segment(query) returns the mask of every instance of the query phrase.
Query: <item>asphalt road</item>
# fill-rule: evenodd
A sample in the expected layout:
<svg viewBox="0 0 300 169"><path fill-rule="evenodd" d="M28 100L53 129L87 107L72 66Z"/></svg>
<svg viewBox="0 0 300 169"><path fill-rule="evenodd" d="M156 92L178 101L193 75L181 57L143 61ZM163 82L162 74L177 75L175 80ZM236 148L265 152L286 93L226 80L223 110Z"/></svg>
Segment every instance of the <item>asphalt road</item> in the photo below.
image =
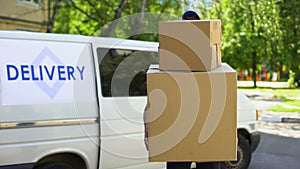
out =
<svg viewBox="0 0 300 169"><path fill-rule="evenodd" d="M252 158L250 165L248 169L299 169L300 167L300 140L299 138L287 137L269 134L265 133L261 133L261 141L259 146L255 152L253 153Z"/></svg>
<svg viewBox="0 0 300 169"><path fill-rule="evenodd" d="M260 121L258 127L258 128L261 133L261 141L258 148L252 155L252 159L250 165L248 169L300 169L300 123L286 123L266 122ZM273 98L273 94L269 93L265 93L248 90L245 90L246 95L250 98L252 102L260 111L260 116L283 116L279 113L272 113L266 111L268 107L280 104L280 101ZM293 113L285 113L284 116L289 115Z"/></svg>
<svg viewBox="0 0 300 169"><path fill-rule="evenodd" d="M265 122L260 121L258 127L261 134L261 141L258 148L252 155L252 159L250 165L248 169L300 169L300 123L287 123ZM260 111L260 115L265 116L280 115L280 113L272 113L266 111L268 107L276 105L280 103L278 100L273 100L272 94L252 92L253 91L246 91L247 95L250 96L251 101L255 104ZM288 113L283 116L289 115L290 116L294 113Z"/></svg>

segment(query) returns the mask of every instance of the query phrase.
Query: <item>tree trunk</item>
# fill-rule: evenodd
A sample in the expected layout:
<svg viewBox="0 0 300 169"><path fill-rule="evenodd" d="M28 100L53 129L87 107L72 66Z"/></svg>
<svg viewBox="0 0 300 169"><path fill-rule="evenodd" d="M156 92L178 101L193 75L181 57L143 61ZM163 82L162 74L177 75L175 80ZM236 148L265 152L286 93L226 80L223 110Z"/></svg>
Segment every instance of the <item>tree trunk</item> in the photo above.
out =
<svg viewBox="0 0 300 169"><path fill-rule="evenodd" d="M51 33L54 26L54 25L56 18L56 17L58 13L58 11L61 5L61 1L63 0L57 0L55 4L55 5L52 17L50 18L47 28L47 33ZM50 9L51 7L49 6L48 8ZM51 5L50 2L49 5Z"/></svg>
<svg viewBox="0 0 300 169"><path fill-rule="evenodd" d="M254 83L254 86L252 87L257 88L256 79L256 64L257 60L255 59L257 59L256 55L257 55L256 51L253 51L252 54L252 79ZM256 11L251 8L251 18L252 18L251 22L251 26L252 34L256 34L255 33L255 21L253 11ZM251 39L252 37L253 39L256 38L252 35ZM251 47L255 49L255 46L253 46ZM255 2L255 6L256 8L256 4Z"/></svg>
<svg viewBox="0 0 300 169"><path fill-rule="evenodd" d="M140 29L144 20L145 15L146 1L147 0L143 0L141 6L141 12L140 17L137 18L136 23L133 30L132 35L130 38L131 39L137 39L138 32Z"/></svg>
<svg viewBox="0 0 300 169"><path fill-rule="evenodd" d="M115 15L113 20L112 21L109 25L107 29L104 29L102 33L101 32L101 36L106 37L112 36L111 35L117 24L117 21L116 20L120 18L122 13L125 9L126 5L128 1L129 0L122 0L119 5L117 10L115 11Z"/></svg>
<svg viewBox="0 0 300 169"><path fill-rule="evenodd" d="M252 53L252 72L253 70L252 75L252 79L254 83L254 86L252 87L257 88L256 79L256 51L255 51L253 52Z"/></svg>
<svg viewBox="0 0 300 169"><path fill-rule="evenodd" d="M291 65L293 65L292 67L292 71L296 72L295 73L295 83L298 88L300 88L300 73L299 62L297 61L300 61L298 51L299 50L298 39L294 38L293 41L294 46L295 44L293 51L293 53L292 54L294 63ZM298 33L297 35L298 29L297 31L296 25L293 30L294 37L298 37ZM293 22L296 23L296 21Z"/></svg>

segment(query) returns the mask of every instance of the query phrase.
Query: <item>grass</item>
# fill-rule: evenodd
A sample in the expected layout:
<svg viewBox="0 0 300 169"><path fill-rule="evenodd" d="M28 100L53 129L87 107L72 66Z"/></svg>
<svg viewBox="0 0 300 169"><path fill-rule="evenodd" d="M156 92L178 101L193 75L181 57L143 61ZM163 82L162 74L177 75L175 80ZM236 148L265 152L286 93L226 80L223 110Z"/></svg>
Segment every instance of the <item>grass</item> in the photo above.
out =
<svg viewBox="0 0 300 169"><path fill-rule="evenodd" d="M287 105L288 106L281 105L277 105L270 107L267 109L268 111L277 112L299 112L300 114L300 100L296 100L293 98L300 98L300 88L294 89L281 89L263 88L240 88L238 89L247 90L252 90L254 91L271 93L275 96L273 97L279 99L283 102L282 103Z"/></svg>
<svg viewBox="0 0 300 169"><path fill-rule="evenodd" d="M291 106L296 106L300 108L300 100L286 100L284 101L283 102L283 103Z"/></svg>
<svg viewBox="0 0 300 169"><path fill-rule="evenodd" d="M277 89L273 88L275 89L267 88L240 88L238 89L247 90L253 90L261 92L266 92L274 94L274 97L280 98L284 98L282 99L284 100L288 98L295 97L300 97L300 88L292 89Z"/></svg>
<svg viewBox="0 0 300 169"><path fill-rule="evenodd" d="M277 112L293 112L291 113L296 112L300 113L300 108L290 108L284 107L280 105L275 105L277 106L273 106L267 109L268 111Z"/></svg>

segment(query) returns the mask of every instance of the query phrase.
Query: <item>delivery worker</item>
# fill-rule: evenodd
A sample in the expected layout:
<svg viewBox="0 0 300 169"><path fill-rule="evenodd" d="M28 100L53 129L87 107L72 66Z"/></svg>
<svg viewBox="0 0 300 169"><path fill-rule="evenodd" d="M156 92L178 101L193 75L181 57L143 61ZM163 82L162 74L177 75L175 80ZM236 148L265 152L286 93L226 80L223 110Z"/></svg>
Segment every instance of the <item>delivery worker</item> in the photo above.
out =
<svg viewBox="0 0 300 169"><path fill-rule="evenodd" d="M190 10L188 11L187 11L183 14L182 19L183 20L200 20L200 18L198 14L195 12Z"/></svg>
<svg viewBox="0 0 300 169"><path fill-rule="evenodd" d="M197 162L196 165L196 169L221 169L221 165L220 162ZM191 167L191 162L167 162L167 169L190 169ZM189 10L184 13L182 17L182 20L200 20L200 18L198 14L196 12L192 11ZM146 114L147 105L144 113L145 131L145 144L148 151L148 130L147 119ZM205 153L204 151L203 153Z"/></svg>
<svg viewBox="0 0 300 169"><path fill-rule="evenodd" d="M219 162L203 162L201 163L196 163L196 168L199 169L221 169L221 166ZM183 14L182 19L183 20L200 20L200 18L198 14L195 12L190 10L188 11L187 11ZM189 168L190 167L190 163L189 162L185 162L188 163L189 163ZM176 168L169 168L172 169L178 169ZM183 169L185 168L180 168ZM187 164L186 165L188 166Z"/></svg>
<svg viewBox="0 0 300 169"><path fill-rule="evenodd" d="M167 169L190 169L191 166L191 162L167 162ZM221 167L220 163L218 162L204 162L200 163L196 163L196 168L199 169L220 169ZM187 11L183 14L182 19L183 20L200 20L200 18L198 14L196 12L192 11Z"/></svg>

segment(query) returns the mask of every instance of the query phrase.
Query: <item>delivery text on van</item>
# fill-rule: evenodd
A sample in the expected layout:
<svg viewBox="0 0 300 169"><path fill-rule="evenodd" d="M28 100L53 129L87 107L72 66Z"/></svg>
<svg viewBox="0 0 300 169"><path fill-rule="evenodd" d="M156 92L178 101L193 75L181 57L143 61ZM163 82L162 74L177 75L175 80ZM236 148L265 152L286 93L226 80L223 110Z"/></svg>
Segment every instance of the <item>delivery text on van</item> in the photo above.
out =
<svg viewBox="0 0 300 169"><path fill-rule="evenodd" d="M12 81L20 79L24 81L28 81L32 80L33 81L54 80L84 80L84 74L85 66L73 66L67 65L69 66L61 65L54 65L50 66L46 65L40 65L36 66L32 65L6 65L7 75L8 81Z"/></svg>

